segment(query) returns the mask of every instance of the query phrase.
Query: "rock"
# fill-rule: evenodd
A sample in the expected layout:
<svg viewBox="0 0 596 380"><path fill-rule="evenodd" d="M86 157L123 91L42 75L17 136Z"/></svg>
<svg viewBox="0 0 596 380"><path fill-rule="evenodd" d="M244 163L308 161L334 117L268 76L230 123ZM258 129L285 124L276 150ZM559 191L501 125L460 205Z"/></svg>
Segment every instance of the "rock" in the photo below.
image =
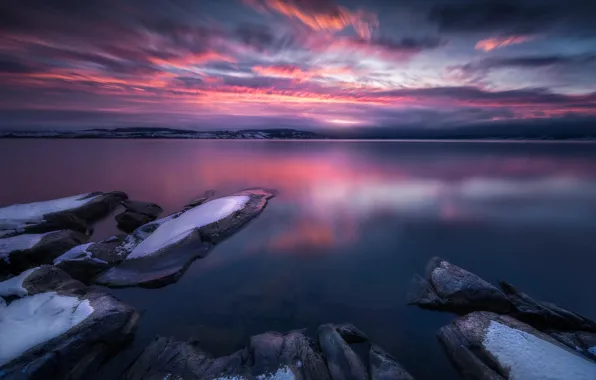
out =
<svg viewBox="0 0 596 380"><path fill-rule="evenodd" d="M118 224L118 228L128 233L132 232L139 227L156 219L163 211L161 207L154 203L127 200L121 203L125 207L126 211L116 216L115 218Z"/></svg>
<svg viewBox="0 0 596 380"><path fill-rule="evenodd" d="M417 305L423 308L429 309L450 311L463 314L470 311L483 310L504 313L510 312L513 306L504 293L479 277L438 257L433 257L427 266L426 278L415 276L408 295L408 303Z"/></svg>
<svg viewBox="0 0 596 380"><path fill-rule="evenodd" d="M515 308L511 315L518 319L527 323L539 329L574 330L596 332L596 323L588 318L562 308L554 304L542 301L535 300L528 295L519 291L511 285L505 282L501 282L501 287Z"/></svg>
<svg viewBox="0 0 596 380"><path fill-rule="evenodd" d="M273 196L272 192L260 189L244 190L231 196L214 199L190 209L169 216L143 226L130 235L117 250L126 258L122 263L97 277L95 283L113 287L141 286L148 287L160 287L177 281L194 259L206 256L216 244L240 230L244 225L259 215Z"/></svg>
<svg viewBox="0 0 596 380"><path fill-rule="evenodd" d="M94 277L121 262L126 256L121 254L118 248L122 246L127 236L125 235L121 235L111 237L103 241L83 244L74 247L55 259L53 264L67 272L74 278L85 283L90 283Z"/></svg>
<svg viewBox="0 0 596 380"><path fill-rule="evenodd" d="M577 351L587 357L593 360L596 359L596 333L581 331L574 332L551 330L544 332L570 348Z"/></svg>
<svg viewBox="0 0 596 380"><path fill-rule="evenodd" d="M1 239L0 240L0 270L9 271L13 273L19 273L26 269L43 264L51 264L55 258L72 248L87 241L88 236L79 232L67 230L36 234L23 234Z"/></svg>
<svg viewBox="0 0 596 380"><path fill-rule="evenodd" d="M391 356L380 347L376 345L371 345L369 354L370 368L370 380L414 380L414 378Z"/></svg>
<svg viewBox="0 0 596 380"><path fill-rule="evenodd" d="M114 192L106 193L96 192L94 193L82 194L64 198L25 204L17 204L0 208L0 237L8 237L23 234L43 233L56 230L69 229L81 232L87 232L86 225L106 215L121 203L128 196L122 192Z"/></svg>
<svg viewBox="0 0 596 380"><path fill-rule="evenodd" d="M117 215L116 214L117 227L121 230L125 232L130 233L141 226L155 220L155 218L152 219L151 217L143 214L126 211L122 213Z"/></svg>
<svg viewBox="0 0 596 380"><path fill-rule="evenodd" d="M521 379L528 380L581 380L596 379L596 363L587 359L583 356L565 346L550 336L537 330L530 326L511 317L488 312L474 312L458 319L439 330L438 337L450 358L464 379L485 380Z"/></svg>
<svg viewBox="0 0 596 380"><path fill-rule="evenodd" d="M138 321L138 315L133 308L117 300L112 296L97 289L85 286L54 266L42 266L27 271L0 284L0 295L14 299L8 305L0 308L0 334L2 341L0 348L0 376L5 379L87 379L106 358L130 340Z"/></svg>
<svg viewBox="0 0 596 380"><path fill-rule="evenodd" d="M319 350L303 331L293 331L285 334L270 332L251 337L247 347L230 355L216 358L203 351L197 343L178 342L167 338L156 338L132 364L122 376L122 380L171 379L197 380L202 379L235 380L255 379L260 380L268 379L273 380L291 379L306 380L350 379L366 380L369 378L365 366L347 344L340 334L344 334L346 338L359 342L366 340L366 336L352 325L335 325L327 324L319 327ZM375 346L371 350L371 380L413 380L398 363L380 348Z"/></svg>
<svg viewBox="0 0 596 380"><path fill-rule="evenodd" d="M410 304L414 304L423 308L448 311L463 314L474 311L489 311L509 315L540 330L558 330L575 332L579 331L596 332L596 322L551 303L536 300L505 282L500 283L502 291L477 276L439 258L434 258L428 263L426 280L416 275L413 281L408 295Z"/></svg>
<svg viewBox="0 0 596 380"><path fill-rule="evenodd" d="M193 200L183 208L185 211L200 205L206 202L215 196L215 191L211 190L209 190L202 194L204 195Z"/></svg>
<svg viewBox="0 0 596 380"><path fill-rule="evenodd" d="M357 355L339 333L337 328L333 325L327 324L319 327L318 332L318 342L325 359L330 374L331 380L367 379L367 370Z"/></svg>
<svg viewBox="0 0 596 380"><path fill-rule="evenodd" d="M149 345L122 376L123 380L161 379L166 378L191 380L206 379L280 379L323 380L329 379L328 371L320 354L313 349L312 344L299 330L285 334L271 332L252 337L248 346L244 349L228 356L214 358L200 349L197 344L182 342L177 342L167 338L158 338Z"/></svg>
<svg viewBox="0 0 596 380"><path fill-rule="evenodd" d="M158 205L154 203L145 202L128 200L122 202L122 204L127 211L134 213L146 215L152 218L151 220L155 220L164 210Z"/></svg>

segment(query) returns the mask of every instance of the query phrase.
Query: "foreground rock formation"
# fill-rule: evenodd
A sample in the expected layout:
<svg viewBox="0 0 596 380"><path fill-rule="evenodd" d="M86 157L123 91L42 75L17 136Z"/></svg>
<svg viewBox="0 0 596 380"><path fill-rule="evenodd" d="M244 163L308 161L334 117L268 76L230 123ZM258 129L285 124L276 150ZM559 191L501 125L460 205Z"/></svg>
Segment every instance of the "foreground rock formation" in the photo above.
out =
<svg viewBox="0 0 596 380"><path fill-rule="evenodd" d="M177 281L186 269L195 259L206 256L216 244L240 230L244 225L259 215L274 195L271 191L260 189L252 189L239 192L229 196L213 199L143 226L127 237L124 242L115 249L113 255L118 257L122 263L95 278L96 283L113 287L141 286L150 287L159 287Z"/></svg>
<svg viewBox="0 0 596 380"><path fill-rule="evenodd" d="M505 282L500 283L500 289L473 274L446 261L435 257L428 264L425 278L415 276L409 294L409 302L423 308L455 312L459 314L471 313L442 328L438 335L450 358L465 379L484 380L515 379L530 379L575 380L596 379L596 322L585 317L548 302L536 300Z"/></svg>
<svg viewBox="0 0 596 380"><path fill-rule="evenodd" d="M549 335L541 332L511 317L488 312L473 312L440 329L438 336L450 358L464 379L497 380L504 379L543 380L583 380L596 379L596 363L583 356L575 350L564 345Z"/></svg>
<svg viewBox="0 0 596 380"><path fill-rule="evenodd" d="M62 270L52 266L42 266L33 268L0 283L0 378L6 379L86 379L107 358L131 338L138 322L138 315L133 308L120 302L110 295L97 289L87 287L72 278Z"/></svg>
<svg viewBox="0 0 596 380"><path fill-rule="evenodd" d="M129 196L122 192L117 191L108 193L97 192L39 202L24 204L17 204L0 208L0 238L4 238L24 234L34 234L60 230L72 230L85 233L87 229L87 224L105 216Z"/></svg>
<svg viewBox="0 0 596 380"><path fill-rule="evenodd" d="M122 202L122 204L125 209L123 213L118 214L115 218L118 224L119 229L125 232L130 233L139 227L156 219L164 211L158 204L144 202L127 200Z"/></svg>
<svg viewBox="0 0 596 380"><path fill-rule="evenodd" d="M318 342L319 350L302 331L294 331L284 334L269 332L251 337L248 347L230 355L216 358L206 353L195 343L179 342L166 338L156 338L143 352L122 376L122 380L163 379L218 379L222 380L261 379L337 380L344 379L367 380L414 380L411 376L390 356L377 346L371 345L365 335L351 325L324 325L319 327ZM350 343L366 343L370 357L368 368L350 347Z"/></svg>

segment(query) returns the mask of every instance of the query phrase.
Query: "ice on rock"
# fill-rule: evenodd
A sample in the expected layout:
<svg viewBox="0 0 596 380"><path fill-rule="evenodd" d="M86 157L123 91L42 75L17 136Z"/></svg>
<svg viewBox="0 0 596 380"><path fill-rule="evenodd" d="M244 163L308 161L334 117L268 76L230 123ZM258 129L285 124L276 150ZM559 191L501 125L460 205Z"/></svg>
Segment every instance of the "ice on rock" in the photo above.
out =
<svg viewBox="0 0 596 380"><path fill-rule="evenodd" d="M215 199L186 211L176 218L169 220L162 224L149 236L133 249L127 259L132 259L139 258L150 255L161 249L177 242L188 236L192 231L223 219L243 208L250 199L249 196L242 195L240 196L231 196Z"/></svg>
<svg viewBox="0 0 596 380"><path fill-rule="evenodd" d="M28 294L27 290L23 287L23 283L28 276L35 271L39 269L39 267L35 267L27 270L23 272L16 276L2 282L0 282L0 295L5 297L14 296L22 297Z"/></svg>
<svg viewBox="0 0 596 380"><path fill-rule="evenodd" d="M509 369L509 380L585 380L596 379L596 364L578 355L527 332L515 329L495 321L491 321L483 341L484 348L498 361L501 367Z"/></svg>
<svg viewBox="0 0 596 380"><path fill-rule="evenodd" d="M30 249L40 242L43 237L47 235L56 231L40 234L26 234L0 239L0 259L8 260L10 252L19 251Z"/></svg>
<svg viewBox="0 0 596 380"><path fill-rule="evenodd" d="M268 374L264 374L256 376L256 380L294 380L295 376L289 367L281 367L274 373ZM214 380L247 380L241 376L227 376L225 377L220 377Z"/></svg>
<svg viewBox="0 0 596 380"><path fill-rule="evenodd" d="M87 251L87 248L95 243L87 243L74 247L60 256L54 260L53 264L58 265L65 261L83 261L87 259L97 263L103 264L107 264L107 262L103 260L93 257L91 252Z"/></svg>
<svg viewBox="0 0 596 380"><path fill-rule="evenodd" d="M58 295L54 292L47 292L16 300L5 307L0 308L0 334L2 338L0 346L0 366L18 357L26 351L42 343L59 336L81 323L93 313L93 309L88 300L80 300L76 297Z"/></svg>
<svg viewBox="0 0 596 380"><path fill-rule="evenodd" d="M24 204L17 204L2 208L0 208L0 219L18 220L21 219L39 219L48 214L78 208L90 202L99 196L90 196L89 192L88 194L81 194L73 196L51 200Z"/></svg>

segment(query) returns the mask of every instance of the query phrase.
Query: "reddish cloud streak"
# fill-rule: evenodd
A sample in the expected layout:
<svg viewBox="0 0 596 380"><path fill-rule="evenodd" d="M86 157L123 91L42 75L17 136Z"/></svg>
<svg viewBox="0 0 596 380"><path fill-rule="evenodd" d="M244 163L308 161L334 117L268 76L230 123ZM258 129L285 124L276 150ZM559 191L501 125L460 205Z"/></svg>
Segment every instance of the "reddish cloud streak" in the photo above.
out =
<svg viewBox="0 0 596 380"><path fill-rule="evenodd" d="M517 36L495 37L489 38L479 41L474 47L478 50L482 50L486 52L489 52L493 50L511 45L524 43L533 39L533 36L525 36L521 35Z"/></svg>

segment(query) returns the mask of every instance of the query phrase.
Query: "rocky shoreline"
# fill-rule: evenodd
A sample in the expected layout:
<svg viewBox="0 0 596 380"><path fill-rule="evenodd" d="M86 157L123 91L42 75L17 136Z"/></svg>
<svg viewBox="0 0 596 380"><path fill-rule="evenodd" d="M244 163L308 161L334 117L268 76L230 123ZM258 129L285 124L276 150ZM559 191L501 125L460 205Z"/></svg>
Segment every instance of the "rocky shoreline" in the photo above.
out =
<svg viewBox="0 0 596 380"><path fill-rule="evenodd" d="M158 219L163 210L158 204L130 200L124 192L91 193L53 200L0 208L0 379L85 379L132 340L139 321L139 312L98 287L162 287L176 282L195 259L204 258L222 241L236 233L262 213L276 192L257 187L217 198L213 192L207 192L176 212ZM465 380L515 380L524 379L581 380L596 379L596 322L551 303L537 300L506 282L496 286L443 259L436 257L429 261L424 276L414 276L407 302L423 309L454 313L457 317L437 332L438 339L454 366ZM215 357L203 350L198 342L186 342L158 336L119 377L124 380L159 379L204 379L233 380L249 379L360 380L414 380L400 363L352 324L324 324L319 327L314 340L304 330L285 332L268 332L251 337L246 347L230 355ZM121 206L125 210L115 217L120 228L127 233L96 242L88 242L93 232L92 223Z"/></svg>

